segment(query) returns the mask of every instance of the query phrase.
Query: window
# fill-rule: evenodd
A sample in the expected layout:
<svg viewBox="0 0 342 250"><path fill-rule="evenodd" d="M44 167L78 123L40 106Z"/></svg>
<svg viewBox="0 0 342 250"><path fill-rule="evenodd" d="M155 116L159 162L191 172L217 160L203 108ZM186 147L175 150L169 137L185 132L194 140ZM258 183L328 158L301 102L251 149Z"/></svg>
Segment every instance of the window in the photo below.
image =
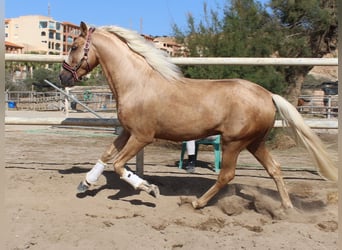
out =
<svg viewBox="0 0 342 250"><path fill-rule="evenodd" d="M55 39L57 40L61 40L61 33L56 33Z"/></svg>
<svg viewBox="0 0 342 250"><path fill-rule="evenodd" d="M70 36L68 36L67 41L68 44L72 44L73 42L73 38Z"/></svg>
<svg viewBox="0 0 342 250"><path fill-rule="evenodd" d="M54 39L54 32L50 31L49 34L49 39Z"/></svg>
<svg viewBox="0 0 342 250"><path fill-rule="evenodd" d="M60 30L61 28L61 23L57 22L56 23L56 30Z"/></svg>
<svg viewBox="0 0 342 250"><path fill-rule="evenodd" d="M55 29L55 23L51 21L49 21L49 29Z"/></svg>
<svg viewBox="0 0 342 250"><path fill-rule="evenodd" d="M39 28L47 28L47 22L45 21L40 21L39 24Z"/></svg>
<svg viewBox="0 0 342 250"><path fill-rule="evenodd" d="M41 36L46 36L46 32L44 31L42 31L41 34Z"/></svg>

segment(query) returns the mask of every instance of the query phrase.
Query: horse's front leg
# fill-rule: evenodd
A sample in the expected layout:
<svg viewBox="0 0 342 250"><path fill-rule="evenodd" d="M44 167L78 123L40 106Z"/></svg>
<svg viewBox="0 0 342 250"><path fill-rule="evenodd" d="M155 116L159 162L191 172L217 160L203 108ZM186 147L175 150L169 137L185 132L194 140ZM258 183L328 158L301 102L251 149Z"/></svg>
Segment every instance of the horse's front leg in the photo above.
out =
<svg viewBox="0 0 342 250"><path fill-rule="evenodd" d="M155 185L149 183L131 171L125 168L126 162L136 155L143 147L151 142L142 142L138 140L133 136L131 136L125 145L115 158L113 163L115 172L120 176L120 178L128 183L136 190L142 190L155 197L159 197L159 188Z"/></svg>
<svg viewBox="0 0 342 250"><path fill-rule="evenodd" d="M85 179L80 183L77 189L79 193L82 193L88 190L90 186L96 183L99 177L100 177L104 170L108 161L114 158L117 153L122 149L127 142L130 136L129 132L125 130L122 131L122 132L105 151L101 156L100 158L94 166L89 172L87 172Z"/></svg>

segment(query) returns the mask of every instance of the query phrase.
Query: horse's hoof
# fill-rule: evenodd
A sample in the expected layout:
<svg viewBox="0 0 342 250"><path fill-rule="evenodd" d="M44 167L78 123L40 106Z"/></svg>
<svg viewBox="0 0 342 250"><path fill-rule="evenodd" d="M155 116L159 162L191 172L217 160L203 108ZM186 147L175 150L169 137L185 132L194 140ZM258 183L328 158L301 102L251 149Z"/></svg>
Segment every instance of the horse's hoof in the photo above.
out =
<svg viewBox="0 0 342 250"><path fill-rule="evenodd" d="M158 186L151 184L149 189L150 189L148 193L152 196L156 198L158 198L160 194L160 192Z"/></svg>
<svg viewBox="0 0 342 250"><path fill-rule="evenodd" d="M194 209L198 209L199 208L199 204L198 204L197 200L193 201L191 203Z"/></svg>
<svg viewBox="0 0 342 250"><path fill-rule="evenodd" d="M191 203L194 209L200 209L206 206L207 203L199 202L201 201L197 199L197 200L192 201Z"/></svg>
<svg viewBox="0 0 342 250"><path fill-rule="evenodd" d="M84 181L83 181L78 185L77 190L78 193L83 193L87 191L89 189L90 185L89 185Z"/></svg>

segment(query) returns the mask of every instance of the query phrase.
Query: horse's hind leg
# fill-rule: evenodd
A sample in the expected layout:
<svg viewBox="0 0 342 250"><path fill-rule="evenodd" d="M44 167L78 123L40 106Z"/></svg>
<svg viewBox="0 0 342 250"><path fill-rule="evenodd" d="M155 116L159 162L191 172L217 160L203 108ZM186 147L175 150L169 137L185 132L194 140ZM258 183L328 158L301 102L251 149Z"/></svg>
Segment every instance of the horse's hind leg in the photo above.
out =
<svg viewBox="0 0 342 250"><path fill-rule="evenodd" d="M290 199L284 183L280 167L280 164L275 161L266 147L264 141L260 141L262 142L258 142L254 143L247 147L247 148L256 158L264 167L275 182L281 199L282 205L285 208L294 208Z"/></svg>
<svg viewBox="0 0 342 250"><path fill-rule="evenodd" d="M85 180L80 183L77 189L79 193L86 192L84 191L88 190L91 185L96 183L98 179L104 170L107 162L112 159L116 154L118 152L123 148L130 136L129 132L125 130L122 131L122 132L105 151L92 169L88 172L87 172Z"/></svg>
<svg viewBox="0 0 342 250"><path fill-rule="evenodd" d="M233 143L230 143L228 147L222 144L222 160L221 169L216 182L209 190L198 199L192 202L192 206L195 208L201 208L205 206L213 196L214 197L219 191L219 190L225 186L234 178L235 174L236 165L238 156L242 148L241 144L237 142Z"/></svg>

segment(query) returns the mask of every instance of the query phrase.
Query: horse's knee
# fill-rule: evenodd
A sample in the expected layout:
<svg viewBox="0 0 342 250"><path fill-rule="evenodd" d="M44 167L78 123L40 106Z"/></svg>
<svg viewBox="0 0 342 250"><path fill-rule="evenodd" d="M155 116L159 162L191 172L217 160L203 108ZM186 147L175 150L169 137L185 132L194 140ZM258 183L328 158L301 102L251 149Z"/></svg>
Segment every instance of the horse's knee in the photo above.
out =
<svg viewBox="0 0 342 250"><path fill-rule="evenodd" d="M100 158L102 162L107 162L114 156L108 152L104 152L101 156L101 158Z"/></svg>

